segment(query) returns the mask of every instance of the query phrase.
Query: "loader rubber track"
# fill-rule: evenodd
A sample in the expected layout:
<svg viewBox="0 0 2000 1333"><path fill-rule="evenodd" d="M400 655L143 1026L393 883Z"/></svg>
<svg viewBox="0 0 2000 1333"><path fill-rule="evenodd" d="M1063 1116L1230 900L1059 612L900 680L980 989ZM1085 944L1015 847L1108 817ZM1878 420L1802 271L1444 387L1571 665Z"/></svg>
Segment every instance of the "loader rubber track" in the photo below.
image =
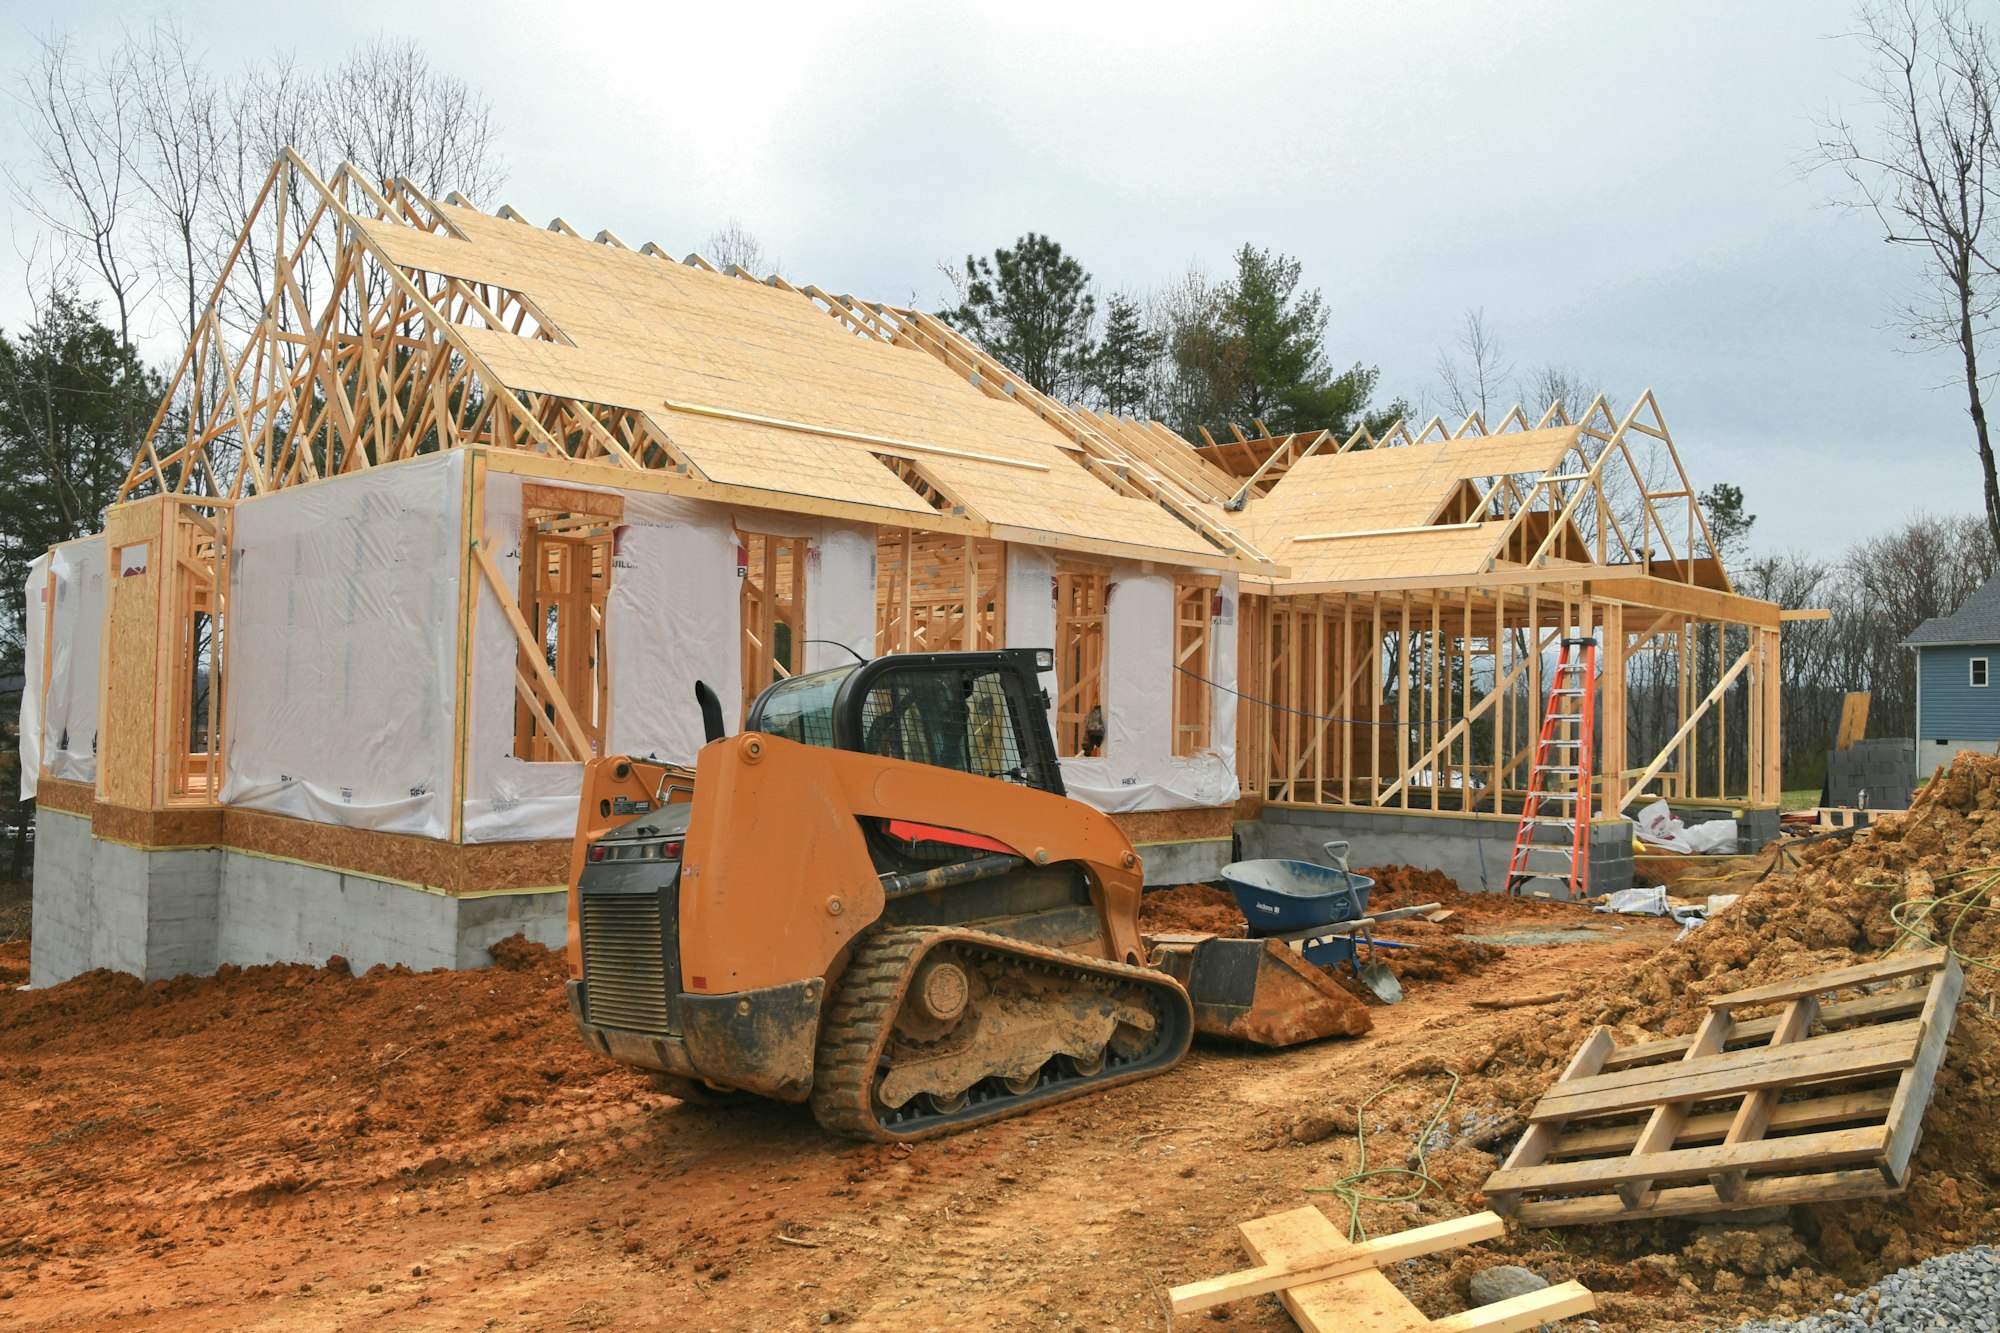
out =
<svg viewBox="0 0 2000 1333"><path fill-rule="evenodd" d="M947 1134L1167 1071L1185 1055L1193 1035L1193 1013L1185 990L1160 972L1027 944L999 935L953 927L879 930L859 941L821 1022L810 1104L816 1119L828 1132L874 1142L912 1141ZM992 1080L981 1080L964 1109L941 1114L912 1102L892 1111L881 1107L874 1096L901 1005L920 961L941 945L1003 965L1026 966L1045 974L1068 974L1079 984L1108 994L1113 988L1141 993L1157 1024L1147 1049L1129 1058L1107 1055L1100 1070L1085 1075L1049 1062L1037 1086L1026 1093L1011 1093Z"/></svg>

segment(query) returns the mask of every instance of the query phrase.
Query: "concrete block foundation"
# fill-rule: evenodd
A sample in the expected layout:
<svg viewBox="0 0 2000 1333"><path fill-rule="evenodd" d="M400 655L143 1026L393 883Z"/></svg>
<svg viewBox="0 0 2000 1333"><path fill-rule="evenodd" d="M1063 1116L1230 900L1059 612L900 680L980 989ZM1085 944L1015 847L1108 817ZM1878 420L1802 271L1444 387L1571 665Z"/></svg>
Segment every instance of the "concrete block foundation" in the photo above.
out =
<svg viewBox="0 0 2000 1333"><path fill-rule="evenodd" d="M477 967L488 963L490 945L517 932L552 949L566 943L565 893L545 890L452 896L396 882L224 848L145 849L94 837L87 817L38 808L30 984L43 987L100 967L151 979L213 972L219 964L322 963L338 953L358 971L379 963L416 969Z"/></svg>
<svg viewBox="0 0 2000 1333"><path fill-rule="evenodd" d="M1233 838L1223 838L1142 844L1135 847L1141 857L1145 887L1149 888L1211 882L1219 879L1222 869L1233 859Z"/></svg>
<svg viewBox="0 0 2000 1333"><path fill-rule="evenodd" d="M1504 892L1518 820L1504 817L1444 817L1371 810L1312 809L1265 806L1258 821L1237 824L1238 841L1244 859L1268 857L1325 861L1322 843L1339 838L1350 842L1353 865L1402 864L1445 872L1466 891ZM1631 887L1633 875L1632 827L1629 820L1597 821L1591 835L1589 889L1598 894ZM1537 879L1528 891L1567 898L1566 886L1557 881ZM1544 841L1557 841L1551 829Z"/></svg>

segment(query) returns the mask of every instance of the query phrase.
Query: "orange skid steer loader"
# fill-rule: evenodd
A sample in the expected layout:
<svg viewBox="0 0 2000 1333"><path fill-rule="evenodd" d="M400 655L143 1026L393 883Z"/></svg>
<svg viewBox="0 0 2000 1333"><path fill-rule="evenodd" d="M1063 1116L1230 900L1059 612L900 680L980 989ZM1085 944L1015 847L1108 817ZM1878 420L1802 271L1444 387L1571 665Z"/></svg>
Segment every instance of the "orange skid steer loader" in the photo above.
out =
<svg viewBox="0 0 2000 1333"><path fill-rule="evenodd" d="M569 1006L587 1042L610 1058L651 1071L662 1089L691 1100L742 1092L811 1106L821 1125L838 1134L884 1142L932 1137L1168 1070L1184 1056L1195 1033L1277 1046L1358 1030L1353 999L1281 942L1216 938L1149 945L1137 929L1143 878L1134 847L1110 817L1065 795L1037 672L1053 665L1047 650L893 655L774 683L755 700L741 734L725 737L714 693L696 686L708 738L692 771L622 756L586 764L569 896Z"/></svg>

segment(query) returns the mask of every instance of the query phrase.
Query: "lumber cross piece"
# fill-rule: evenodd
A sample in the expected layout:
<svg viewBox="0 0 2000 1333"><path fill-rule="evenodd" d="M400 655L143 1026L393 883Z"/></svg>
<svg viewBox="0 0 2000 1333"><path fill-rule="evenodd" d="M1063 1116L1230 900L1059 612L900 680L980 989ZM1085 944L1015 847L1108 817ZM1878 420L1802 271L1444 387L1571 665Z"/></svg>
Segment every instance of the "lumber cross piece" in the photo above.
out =
<svg viewBox="0 0 2000 1333"><path fill-rule="evenodd" d="M1380 1266L1502 1236L1505 1223L1489 1211L1359 1243L1349 1242L1317 1208L1309 1206L1243 1223L1239 1229L1247 1252L1259 1263L1257 1267L1175 1288L1169 1293L1172 1313L1182 1314L1275 1292L1305 1333L1406 1330L1410 1333L1516 1333L1595 1309L1595 1297L1578 1282L1567 1282L1435 1321L1424 1316L1384 1277Z"/></svg>
<svg viewBox="0 0 2000 1333"><path fill-rule="evenodd" d="M1485 1212L1400 1233L1333 1251L1277 1262L1174 1288L1169 1294L1173 1313L1189 1313L1311 1282L1340 1276L1463 1245L1496 1238L1504 1234L1504 1223L1497 1214Z"/></svg>

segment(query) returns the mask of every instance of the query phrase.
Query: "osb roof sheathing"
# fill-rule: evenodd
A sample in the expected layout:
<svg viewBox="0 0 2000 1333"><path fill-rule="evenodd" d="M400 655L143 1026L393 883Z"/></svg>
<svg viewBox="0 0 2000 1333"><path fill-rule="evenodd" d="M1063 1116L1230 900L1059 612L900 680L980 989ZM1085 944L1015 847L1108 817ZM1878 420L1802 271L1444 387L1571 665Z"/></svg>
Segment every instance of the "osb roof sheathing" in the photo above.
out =
<svg viewBox="0 0 2000 1333"><path fill-rule="evenodd" d="M1508 474L1524 476L1523 491L1555 467L1578 439L1575 426L1468 439L1314 455L1292 466L1266 496L1250 499L1244 512L1248 535L1267 556L1291 570L1279 587L1301 587L1413 577L1441 583L1485 572L1507 523L1501 520L1428 529L1462 482Z"/></svg>
<svg viewBox="0 0 2000 1333"><path fill-rule="evenodd" d="M1164 558L1198 564L1221 553L1152 501L1120 494L1085 471L1060 433L1029 411L988 396L927 353L858 337L798 293L448 205L439 212L465 240L378 220L359 224L398 266L511 289L536 305L570 346L476 330L463 331L468 345L509 388L643 411L651 425L711 481L736 487L927 514L930 508L860 442L676 409L677 404L954 451L917 453L920 464L981 520L1030 534L1118 543Z"/></svg>

